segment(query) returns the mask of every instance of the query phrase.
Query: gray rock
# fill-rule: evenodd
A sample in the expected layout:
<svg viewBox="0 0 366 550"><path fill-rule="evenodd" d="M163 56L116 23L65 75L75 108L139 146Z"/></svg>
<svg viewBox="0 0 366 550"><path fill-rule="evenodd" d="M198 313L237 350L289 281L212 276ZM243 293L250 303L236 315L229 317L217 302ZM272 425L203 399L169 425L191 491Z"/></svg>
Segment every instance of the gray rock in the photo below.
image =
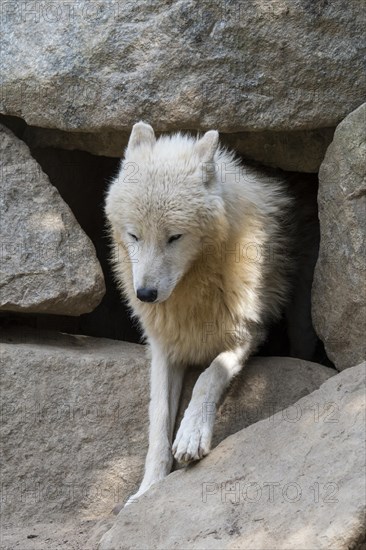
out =
<svg viewBox="0 0 366 550"><path fill-rule="evenodd" d="M257 161L265 165L280 168L284 170L313 173L317 173L334 133L334 128L319 128L321 129L274 132L269 131L249 132L242 132L230 134L221 133L220 141L249 159ZM109 131L94 133L70 132L52 129L47 129L28 126L24 130L22 137L31 148L58 147L70 150L84 150L96 155L112 156L120 158L128 141L129 134L125 132ZM192 130L193 135L197 132Z"/></svg>
<svg viewBox="0 0 366 550"><path fill-rule="evenodd" d="M365 364L347 370L325 382L318 390L300 400L296 404L229 437L200 462L184 470L175 472L154 486L136 502L121 511L113 527L102 538L98 550L175 548L208 549L307 550L311 549L344 550L360 548L365 536L365 478L364 441L366 433L365 411Z"/></svg>
<svg viewBox="0 0 366 550"><path fill-rule="evenodd" d="M0 310L77 315L91 311L100 303L105 291L103 274L92 243L80 227L70 209L64 202L55 188L32 157L27 146L12 134L7 128L0 126L0 152L2 163L0 186L1 191L0 204L0 230L1 252L0 279Z"/></svg>
<svg viewBox="0 0 366 550"><path fill-rule="evenodd" d="M1 112L23 118L29 125L78 132L130 131L133 123L142 118L159 130L190 128L205 129L216 128L222 132L311 129L333 127L364 100L366 85L364 66L364 46L365 10L360 9L359 0L323 2L296 0L289 2L216 2L208 0L197 6L193 0L153 3L149 0L130 2L81 1L75 2L25 4L8 2L2 8L2 25Z"/></svg>
<svg viewBox="0 0 366 550"><path fill-rule="evenodd" d="M135 488L142 473L144 457L147 449L147 418L149 369L144 346L118 341L30 330L5 330L0 333L2 385L1 397L2 403L2 451L4 459L2 466L3 522L33 525L52 521L65 524L74 519L95 519L109 514L114 505L127 497Z"/></svg>
<svg viewBox="0 0 366 550"><path fill-rule="evenodd" d="M319 174L319 192L318 199L321 236L319 256L315 271L312 296L312 313L314 325L319 337L323 340L328 356L339 370L349 367L365 359L366 355L365 337L366 329L366 250L365 246L366 212L366 103L345 118L337 128L332 143L328 149Z"/></svg>
<svg viewBox="0 0 366 550"><path fill-rule="evenodd" d="M128 141L130 132L123 132L106 130L102 132L90 133L92 132L72 132L54 129L27 126L22 133L22 138L27 144L31 150L41 148L53 147L68 150L76 150L89 152L94 155L121 158ZM12 121L8 121L10 126Z"/></svg>
<svg viewBox="0 0 366 550"><path fill-rule="evenodd" d="M253 357L232 383L218 411L215 424L213 438L213 447L230 435L258 421L268 417L289 406L316 389L330 377L335 375L336 371L318 364L298 359L286 357ZM190 398L194 384L200 374L200 370L191 368L187 373L176 425L177 430ZM207 415L212 414L211 404L207 404Z"/></svg>
<svg viewBox="0 0 366 550"><path fill-rule="evenodd" d="M5 329L0 333L0 366L2 374L2 450L4 458L2 469L3 508L2 513L2 535L10 548L16 547L15 542L23 548L57 548L62 536L70 540L85 529L85 521L91 521L90 530L100 520L93 538L99 540L110 524L110 513L116 504L123 502L136 491L141 480L147 448L148 434L149 367L143 346L110 340L29 330L25 331ZM253 358L232 385L219 412L215 426L214 445L235 431L264 418L289 405L316 388L337 371L312 363L286 358ZM187 376L181 411L188 404L191 388L198 373L193 369ZM34 546L22 538L29 525L39 536L33 542Z"/></svg>
<svg viewBox="0 0 366 550"><path fill-rule="evenodd" d="M332 139L334 132L334 128L321 128L312 130L284 131L276 131L246 132L222 135L222 142L226 144L249 159L257 161L265 165L288 171L292 171L312 173L317 173L326 151Z"/></svg>

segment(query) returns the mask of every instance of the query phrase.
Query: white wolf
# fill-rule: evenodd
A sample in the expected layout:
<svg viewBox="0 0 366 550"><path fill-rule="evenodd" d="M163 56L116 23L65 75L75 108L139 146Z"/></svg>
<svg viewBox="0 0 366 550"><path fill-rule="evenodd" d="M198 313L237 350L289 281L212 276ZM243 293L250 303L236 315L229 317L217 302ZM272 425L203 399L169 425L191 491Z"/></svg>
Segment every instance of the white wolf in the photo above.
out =
<svg viewBox="0 0 366 550"><path fill-rule="evenodd" d="M139 318L151 351L151 384L149 446L143 480L137 493L130 498L129 503L170 472L174 456L180 462L194 461L206 455L210 449L215 414L203 414L208 409L212 413L231 380L242 368L243 364L265 336L265 324L279 316L288 292L288 269L290 265L288 220L291 201L281 180L252 168L242 166L233 154L218 146L218 131L209 131L199 138L178 134L156 138L150 125L140 122L134 125L120 170L107 192L105 209L114 243L113 265L117 279L135 315ZM206 367L196 382L190 402L172 445L174 427L185 367L190 364Z"/></svg>

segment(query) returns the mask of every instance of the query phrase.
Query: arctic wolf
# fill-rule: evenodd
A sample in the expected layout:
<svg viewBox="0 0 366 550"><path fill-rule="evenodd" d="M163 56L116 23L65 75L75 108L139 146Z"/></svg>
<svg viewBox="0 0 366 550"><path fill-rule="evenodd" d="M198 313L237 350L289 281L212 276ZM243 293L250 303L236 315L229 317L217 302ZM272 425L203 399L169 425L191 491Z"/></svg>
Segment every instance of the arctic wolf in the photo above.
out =
<svg viewBox="0 0 366 550"><path fill-rule="evenodd" d="M203 458L210 450L215 414L203 414L208 409L215 410L224 391L265 336L265 326L279 315L288 293L289 241L286 223L291 202L280 180L240 164L233 154L219 146L217 131L209 131L201 137L194 138L180 133L156 139L151 125L140 122L134 125L120 170L107 192L105 209L114 243L113 265L118 282L134 313L139 319L151 351L151 379L149 447L141 486L130 502L170 472L173 459L186 463ZM191 399L173 443L172 439L184 372L187 365L199 365L205 368L195 384Z"/></svg>

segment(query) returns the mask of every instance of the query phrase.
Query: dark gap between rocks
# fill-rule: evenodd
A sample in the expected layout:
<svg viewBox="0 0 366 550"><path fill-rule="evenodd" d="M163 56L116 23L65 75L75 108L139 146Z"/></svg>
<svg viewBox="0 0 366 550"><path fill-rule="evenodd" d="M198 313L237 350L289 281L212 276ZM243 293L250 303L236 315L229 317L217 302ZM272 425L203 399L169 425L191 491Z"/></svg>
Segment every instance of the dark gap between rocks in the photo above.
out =
<svg viewBox="0 0 366 550"><path fill-rule="evenodd" d="M31 148L31 153L65 201L69 205L80 225L93 242L99 260L103 270L106 284L106 293L102 301L93 312L76 317L39 314L24 314L9 312L0 312L0 324L15 324L40 330L49 329L75 334L109 338L134 342L142 342L142 335L137 323L132 320L114 281L109 261L109 244L103 211L104 195L111 179L117 172L120 159L93 155L84 151L49 148ZM284 313L282 319L270 327L267 340L258 351L258 355L292 356L315 361L328 366L333 366L327 357L322 343L316 336L312 326L310 312L310 302L312 275L318 251L319 237L319 226L317 212L317 174L287 173L290 187L296 198L298 226L298 250L297 271L294 276L294 296L290 305ZM8 125L20 139L27 125L22 120L15 117L2 117L1 122Z"/></svg>

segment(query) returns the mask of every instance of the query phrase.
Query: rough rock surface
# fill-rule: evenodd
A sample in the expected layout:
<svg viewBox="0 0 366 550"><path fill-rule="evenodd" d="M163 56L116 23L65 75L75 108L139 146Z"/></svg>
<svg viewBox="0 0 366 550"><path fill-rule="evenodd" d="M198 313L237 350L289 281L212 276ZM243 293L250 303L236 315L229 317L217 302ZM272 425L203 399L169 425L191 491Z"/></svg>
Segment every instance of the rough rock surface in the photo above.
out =
<svg viewBox="0 0 366 550"><path fill-rule="evenodd" d="M64 202L55 188L30 154L28 147L6 128L0 125L0 154L2 164L0 178L0 230L1 252L0 277L0 309L10 311L78 315L91 311L100 303L105 291L103 274L92 243L80 227L70 209Z"/></svg>
<svg viewBox="0 0 366 550"><path fill-rule="evenodd" d="M344 550L360 548L365 539L365 478L364 441L366 433L365 412L365 363L341 373L327 381L316 391L302 399L292 406L229 437L200 462L182 471L175 472L154 486L136 502L121 511L113 527L103 536L99 546L99 550L136 549L160 549L164 548L191 549L305 550L313 549Z"/></svg>
<svg viewBox="0 0 366 550"><path fill-rule="evenodd" d="M107 519L114 506L133 492L141 475L147 443L148 363L143 346L110 340L37 331L7 329L1 332L0 352L2 415L1 434L3 455L1 472L2 490L2 544L7 548L31 549L90 548L87 543L91 536L91 530L102 517ZM36 534L38 538L27 540L28 534Z"/></svg>
<svg viewBox="0 0 366 550"><path fill-rule="evenodd" d="M319 128L321 129L274 132L269 131L253 132L242 132L230 134L221 133L220 138L222 143L234 149L247 158L274 167L289 171L317 173L334 133L334 128ZM58 147L71 150L77 149L87 151L93 154L116 157L120 158L128 142L129 133L114 131L99 133L68 132L59 130L38 128L29 126L24 129L22 136L31 149L43 147ZM8 122L11 126L13 121L8 118ZM191 130L192 134L196 134L196 130Z"/></svg>
<svg viewBox="0 0 366 550"><path fill-rule="evenodd" d="M319 255L315 271L312 296L312 313L314 326L319 336L323 340L328 356L339 370L349 367L365 359L366 355L365 335L366 331L366 243L366 103L345 118L338 126L319 173L319 189L318 200L321 237Z"/></svg>
<svg viewBox="0 0 366 550"><path fill-rule="evenodd" d="M294 403L299 399L315 390L325 381L336 373L335 369L328 368L312 362L288 357L253 357L241 372L234 380L218 411L214 429L213 442L213 447L230 435L262 419L270 416ZM176 430L179 426L180 421L188 404L195 382L200 373L198 369L191 368L187 373L176 425ZM210 414L210 408L208 404L207 414Z"/></svg>
<svg viewBox="0 0 366 550"><path fill-rule="evenodd" d="M111 340L22 329L22 332L6 329L1 333L2 409L2 431L6 445L3 449L7 458L2 474L7 496L4 516L14 516L25 521L31 518L35 521L52 517L62 509L65 516L78 512L85 517L88 513L92 516L109 509L132 489L136 479L140 475L142 456L146 449L149 368L144 346ZM30 493L38 484L43 498L35 510ZM28 492L29 500L19 507L21 483Z"/></svg>
<svg viewBox="0 0 366 550"><path fill-rule="evenodd" d="M323 129L274 132L267 131L259 132L245 132L229 134L222 134L222 142L234 149L245 157L259 162L265 165L288 171L304 172L311 173L317 173L328 146L332 139L334 132L334 128L321 128Z"/></svg>
<svg viewBox="0 0 366 550"><path fill-rule="evenodd" d="M365 13L357 0L270 2L259 1L219 2L208 0L202 3L165 0L159 3L143 0L132 2L112 2L81 0L77 2L46 3L6 2L2 10L2 26L1 113L22 117L29 125L80 132L129 131L137 119L143 118L159 130L217 127L221 132L236 132L252 130L289 130L333 127L364 100L366 81L364 66L364 43Z"/></svg>
<svg viewBox="0 0 366 550"><path fill-rule="evenodd" d="M143 346L110 340L26 330L4 329L0 335L0 353L2 413L2 450L4 458L2 470L2 533L4 547L25 549L58 548L61 540L81 540L80 549L85 550L87 533L96 528L95 539L107 529L112 508L136 491L141 480L147 448L149 367ZM316 388L337 371L312 363L286 358L253 358L232 386L219 412L215 428L214 445L233 432L283 409ZM188 374L182 409L187 404L197 371ZM38 535L35 539L26 540L31 533Z"/></svg>

